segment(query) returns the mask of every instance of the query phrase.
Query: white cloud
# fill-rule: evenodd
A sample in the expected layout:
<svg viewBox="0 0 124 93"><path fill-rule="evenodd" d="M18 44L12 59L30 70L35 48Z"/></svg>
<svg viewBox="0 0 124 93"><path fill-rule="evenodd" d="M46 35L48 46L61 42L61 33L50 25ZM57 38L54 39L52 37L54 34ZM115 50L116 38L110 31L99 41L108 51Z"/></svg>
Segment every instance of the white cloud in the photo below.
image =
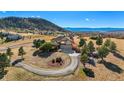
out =
<svg viewBox="0 0 124 93"><path fill-rule="evenodd" d="M30 16L33 18L40 18L40 16Z"/></svg>
<svg viewBox="0 0 124 93"><path fill-rule="evenodd" d="M85 18L85 21L90 21L90 19L89 18Z"/></svg>
<svg viewBox="0 0 124 93"><path fill-rule="evenodd" d="M6 13L6 11L2 11L2 13Z"/></svg>
<svg viewBox="0 0 124 93"><path fill-rule="evenodd" d="M36 16L31 16L33 18Z"/></svg>
<svg viewBox="0 0 124 93"><path fill-rule="evenodd" d="M35 16L38 18L40 18L40 16Z"/></svg>
<svg viewBox="0 0 124 93"><path fill-rule="evenodd" d="M90 21L95 21L95 19L93 19L85 18L85 21L89 22Z"/></svg>

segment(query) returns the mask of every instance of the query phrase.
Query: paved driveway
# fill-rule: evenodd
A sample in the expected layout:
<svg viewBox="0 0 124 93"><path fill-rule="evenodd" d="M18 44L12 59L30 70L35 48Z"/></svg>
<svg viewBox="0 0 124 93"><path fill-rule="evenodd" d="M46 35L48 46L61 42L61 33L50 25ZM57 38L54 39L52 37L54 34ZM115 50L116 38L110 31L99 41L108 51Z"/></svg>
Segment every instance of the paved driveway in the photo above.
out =
<svg viewBox="0 0 124 93"><path fill-rule="evenodd" d="M16 66L20 66L25 69L36 74L46 76L59 76L68 75L74 73L74 72L77 68L79 63L78 56L80 54L74 53L73 54L69 54L71 58L71 62L70 65L64 68L59 70L55 70L41 69L35 68L26 64L25 64L22 62L21 62L17 64L16 65Z"/></svg>

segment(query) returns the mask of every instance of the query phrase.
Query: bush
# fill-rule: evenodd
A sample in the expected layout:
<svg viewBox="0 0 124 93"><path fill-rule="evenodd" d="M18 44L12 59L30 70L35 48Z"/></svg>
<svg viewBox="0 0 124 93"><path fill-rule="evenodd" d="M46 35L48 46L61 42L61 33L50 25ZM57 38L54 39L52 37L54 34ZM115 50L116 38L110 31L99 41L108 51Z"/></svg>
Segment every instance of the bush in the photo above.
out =
<svg viewBox="0 0 124 93"><path fill-rule="evenodd" d="M41 50L44 52L49 52L53 50L53 45L49 42L47 42L43 44L40 49Z"/></svg>
<svg viewBox="0 0 124 93"><path fill-rule="evenodd" d="M39 40L41 39L36 40L36 38L33 42L34 47L39 48L45 43L45 40Z"/></svg>

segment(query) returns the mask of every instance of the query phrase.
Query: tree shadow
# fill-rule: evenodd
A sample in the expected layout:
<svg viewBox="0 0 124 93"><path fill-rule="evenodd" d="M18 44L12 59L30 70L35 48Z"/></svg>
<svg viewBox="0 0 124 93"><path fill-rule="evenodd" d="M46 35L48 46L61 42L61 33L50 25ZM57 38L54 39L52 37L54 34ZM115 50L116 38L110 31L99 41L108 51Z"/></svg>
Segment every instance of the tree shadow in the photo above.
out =
<svg viewBox="0 0 124 93"><path fill-rule="evenodd" d="M98 59L99 57L98 53L92 53L94 54L88 53L89 58L90 57L94 57L92 58Z"/></svg>
<svg viewBox="0 0 124 93"><path fill-rule="evenodd" d="M93 59L89 58L87 63L95 67L96 67L96 66L95 62L93 58L91 58Z"/></svg>
<svg viewBox="0 0 124 93"><path fill-rule="evenodd" d="M91 70L93 69L85 68L83 70L86 76L94 78L95 76L94 72Z"/></svg>
<svg viewBox="0 0 124 93"><path fill-rule="evenodd" d="M35 56L37 56L38 55L40 51L39 50L35 50L37 51L34 51L32 55Z"/></svg>
<svg viewBox="0 0 124 93"><path fill-rule="evenodd" d="M123 69L119 67L119 66L114 64L110 62L102 62L106 68L110 70L119 74L121 74L123 71Z"/></svg>
<svg viewBox="0 0 124 93"><path fill-rule="evenodd" d="M42 57L46 58L50 56L53 52L45 52L38 50L37 50L31 55L36 56Z"/></svg>
<svg viewBox="0 0 124 93"><path fill-rule="evenodd" d="M112 52L112 54L116 57L122 59L120 60L124 60L124 56L123 56L120 54L116 52Z"/></svg>
<svg viewBox="0 0 124 93"><path fill-rule="evenodd" d="M24 61L22 60L24 59L19 59L15 60L12 64L12 66L14 66L20 62Z"/></svg>
<svg viewBox="0 0 124 93"><path fill-rule="evenodd" d="M0 72L0 79L1 79L7 74L8 70L4 70L3 72Z"/></svg>

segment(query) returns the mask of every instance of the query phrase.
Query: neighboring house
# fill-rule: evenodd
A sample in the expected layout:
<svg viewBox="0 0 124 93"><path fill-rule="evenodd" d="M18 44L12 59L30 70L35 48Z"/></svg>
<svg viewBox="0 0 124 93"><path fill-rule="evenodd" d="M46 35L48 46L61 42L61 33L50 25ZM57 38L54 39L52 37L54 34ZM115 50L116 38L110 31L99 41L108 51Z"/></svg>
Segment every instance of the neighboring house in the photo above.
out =
<svg viewBox="0 0 124 93"><path fill-rule="evenodd" d="M17 34L13 34L2 32L2 35L7 39L13 41L13 40L17 40L22 39L22 36L21 36Z"/></svg>
<svg viewBox="0 0 124 93"><path fill-rule="evenodd" d="M12 40L18 40L22 38L23 37L19 35L9 34L10 35L6 36L7 39Z"/></svg>

